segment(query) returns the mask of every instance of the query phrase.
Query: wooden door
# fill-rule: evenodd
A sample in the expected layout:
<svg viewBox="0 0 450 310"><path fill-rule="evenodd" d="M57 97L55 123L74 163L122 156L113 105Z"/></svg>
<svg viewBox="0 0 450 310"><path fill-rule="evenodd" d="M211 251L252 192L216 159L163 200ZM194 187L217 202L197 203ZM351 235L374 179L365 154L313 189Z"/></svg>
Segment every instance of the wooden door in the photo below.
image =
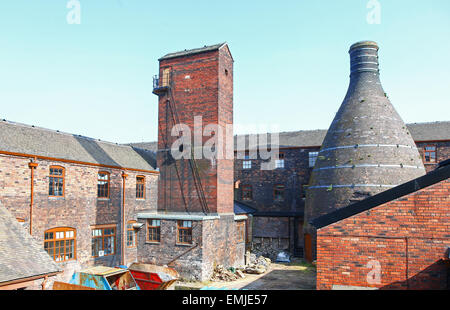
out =
<svg viewBox="0 0 450 310"><path fill-rule="evenodd" d="M304 242L305 246L304 248L305 258L308 262L312 262L313 261L312 256L312 239L311 234L305 234L304 237Z"/></svg>

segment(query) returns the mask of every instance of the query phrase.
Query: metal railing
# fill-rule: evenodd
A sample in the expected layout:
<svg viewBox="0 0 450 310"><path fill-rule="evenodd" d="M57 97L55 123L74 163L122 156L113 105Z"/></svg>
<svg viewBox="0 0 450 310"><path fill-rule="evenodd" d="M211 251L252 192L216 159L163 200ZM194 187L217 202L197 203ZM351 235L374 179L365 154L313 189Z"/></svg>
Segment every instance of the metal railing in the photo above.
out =
<svg viewBox="0 0 450 310"><path fill-rule="evenodd" d="M165 87L169 87L169 83L170 79L169 80L169 75L163 75L161 78L159 75L155 75L153 78L153 89L157 89Z"/></svg>

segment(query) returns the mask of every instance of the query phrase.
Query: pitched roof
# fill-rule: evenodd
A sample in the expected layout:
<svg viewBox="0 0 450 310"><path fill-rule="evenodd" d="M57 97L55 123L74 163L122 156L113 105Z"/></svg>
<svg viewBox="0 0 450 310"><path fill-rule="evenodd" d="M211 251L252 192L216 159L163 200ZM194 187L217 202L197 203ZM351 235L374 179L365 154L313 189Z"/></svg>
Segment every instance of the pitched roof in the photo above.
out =
<svg viewBox="0 0 450 310"><path fill-rule="evenodd" d="M288 132L279 132L279 138L280 148L293 147L320 147L327 132L325 129L320 129L316 130L304 130ZM429 141L450 140L450 121L441 121L439 122L417 123L406 124L415 142L416 141ZM238 135L234 137L235 145L235 150L240 151L246 149L256 148L258 144L249 146L249 135ZM130 143L129 145L157 152L157 142L142 142L140 143ZM238 138L244 139L245 143L244 148L240 147L237 147Z"/></svg>
<svg viewBox="0 0 450 310"><path fill-rule="evenodd" d="M257 210L241 202L234 200L234 213L237 215L248 214L252 214L256 212Z"/></svg>
<svg viewBox="0 0 450 310"><path fill-rule="evenodd" d="M219 49L223 46L226 45L226 42L222 43L208 46L205 45L205 46L201 48L189 49L190 50L185 49L184 51L180 51L167 54L164 56L158 59L159 61L173 58L186 56L205 52L214 51Z"/></svg>
<svg viewBox="0 0 450 310"><path fill-rule="evenodd" d="M62 271L54 261L53 261L44 249L42 245L37 242L13 216L9 213L7 209L0 204L0 286L8 282L23 279L39 276L44 276Z"/></svg>
<svg viewBox="0 0 450 310"><path fill-rule="evenodd" d="M0 151L33 155L76 161L96 164L151 171L155 170L156 163L153 153L147 150L142 150L135 147L97 140L79 135L71 134L3 120L0 123Z"/></svg>
<svg viewBox="0 0 450 310"><path fill-rule="evenodd" d="M397 199L415 192L419 190L435 184L444 180L450 178L450 163L448 159L446 161L439 164L438 168L425 175L385 191L348 206L336 210L332 212L317 218L311 221L312 225L319 229L358 214L369 210L386 203Z"/></svg>

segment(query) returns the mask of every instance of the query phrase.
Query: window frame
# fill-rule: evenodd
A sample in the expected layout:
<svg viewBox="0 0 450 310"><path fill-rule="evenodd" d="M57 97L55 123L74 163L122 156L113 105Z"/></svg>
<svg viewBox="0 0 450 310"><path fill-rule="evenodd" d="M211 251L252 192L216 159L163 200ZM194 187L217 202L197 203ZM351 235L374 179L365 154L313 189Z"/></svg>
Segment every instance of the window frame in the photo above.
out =
<svg viewBox="0 0 450 310"><path fill-rule="evenodd" d="M141 200L145 200L146 198L146 180L145 176L139 175L137 176L136 177L136 199ZM139 198L138 193L142 192L142 197L140 197ZM139 189L139 186L142 186L142 190ZM138 181L138 179L140 179L143 181Z"/></svg>
<svg viewBox="0 0 450 310"><path fill-rule="evenodd" d="M192 227L193 225L193 221L177 220L177 233L176 244L179 245L192 245L193 243L193 231ZM180 241L180 233L181 231L185 231L189 232L190 240L190 242ZM191 227L180 226L180 223L184 223L185 222L190 222Z"/></svg>
<svg viewBox="0 0 450 310"><path fill-rule="evenodd" d="M111 173L107 171L98 171L97 178L97 198L100 199L109 199L110 197L110 189L111 177ZM107 195L105 196L100 196L99 193L99 182L107 182ZM108 180L100 179L100 174L106 175Z"/></svg>
<svg viewBox="0 0 450 310"><path fill-rule="evenodd" d="M275 184L273 190L273 197L274 201L284 201L285 199L285 189L286 189L284 184ZM282 197L281 199L277 199L276 192L280 190L280 189L276 187L282 187Z"/></svg>
<svg viewBox="0 0 450 310"><path fill-rule="evenodd" d="M77 252L77 244L76 240L77 236L76 229L71 227L55 227L44 231L44 249L49 256L52 257L53 261L58 262L56 263L71 261L77 259L76 250ZM61 260L56 260L56 241L64 241L63 250L64 248L63 259ZM65 259L66 255L66 251L67 247L66 242L71 240L73 240L73 258ZM53 244L52 250L53 248L53 254L48 253L46 245L48 242ZM64 238L56 238L56 233L64 233ZM66 232L73 232L73 237L66 237ZM46 239L46 235L51 233L53 234L53 238L49 239ZM61 247L58 248L61 249ZM60 255L57 256L60 257Z"/></svg>
<svg viewBox="0 0 450 310"><path fill-rule="evenodd" d="M65 169L63 166L55 165L51 165L49 168L49 191L48 195L49 197L58 198L64 198L65 196ZM50 183L51 185L50 179L57 179L62 179L62 195L55 195L50 194L50 190L51 188ZM61 169L63 174L59 175L52 174L52 169ZM55 193L55 184L53 181L53 193Z"/></svg>
<svg viewBox="0 0 450 310"><path fill-rule="evenodd" d="M127 227L126 232L127 230L126 239L127 248L136 248L137 246L137 234L136 229L132 225L138 222L135 220L129 220L127 223ZM132 240L133 241L131 245L129 243L129 235L131 231L132 237L133 235ZM131 224L131 228L130 226Z"/></svg>
<svg viewBox="0 0 450 310"><path fill-rule="evenodd" d="M161 243L161 220L159 219L147 219L146 224L147 225L146 232L146 242L151 243L157 243L157 244ZM156 229L157 232L156 235L160 238L156 239L150 239L150 232L149 234L150 229ZM154 226L153 223L153 221L159 221L159 225L158 226ZM153 232L151 236L155 235ZM150 222L152 222L152 225L150 225Z"/></svg>
<svg viewBox="0 0 450 310"><path fill-rule="evenodd" d="M108 256L116 255L117 249L117 225L115 224L110 224L106 225L97 225L91 226L91 258L100 258ZM102 250L105 251L105 238L110 237L114 235L114 242L113 249L112 253L108 254L104 254L103 256L96 255L92 255L92 244L94 239L102 239ZM103 231L107 229L113 229L115 234L111 234L105 235ZM93 236L93 231L95 230L102 230L102 235L100 236Z"/></svg>
<svg viewBox="0 0 450 310"><path fill-rule="evenodd" d="M423 160L424 164L436 164L437 162L437 147L436 145L428 144L423 146ZM434 154L434 161L426 161L426 155L428 152L431 160L431 154L435 153ZM431 147L435 149L431 151L430 150L426 150L427 146L428 148Z"/></svg>
<svg viewBox="0 0 450 310"><path fill-rule="evenodd" d="M243 184L242 186L241 184L241 199L244 201L251 201L253 200L253 196L252 185L247 184ZM250 193L250 198L246 198L244 194L245 193Z"/></svg>
<svg viewBox="0 0 450 310"><path fill-rule="evenodd" d="M284 169L285 167L285 159L284 152L280 152L278 156L278 158L279 159L275 160L275 169Z"/></svg>
<svg viewBox="0 0 450 310"><path fill-rule="evenodd" d="M317 161L317 159L319 155L319 151L309 151L308 154L308 167L310 168L314 168L315 165ZM314 157L314 162L312 166L311 163L311 154L315 154L316 155L312 157Z"/></svg>

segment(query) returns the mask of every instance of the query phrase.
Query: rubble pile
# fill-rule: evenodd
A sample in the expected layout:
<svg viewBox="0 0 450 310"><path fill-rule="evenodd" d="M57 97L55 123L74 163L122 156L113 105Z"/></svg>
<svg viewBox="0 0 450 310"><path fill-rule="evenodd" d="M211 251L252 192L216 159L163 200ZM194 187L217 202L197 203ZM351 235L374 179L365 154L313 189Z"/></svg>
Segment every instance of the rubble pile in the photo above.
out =
<svg viewBox="0 0 450 310"><path fill-rule="evenodd" d="M245 276L241 270L238 270L234 268L230 268L226 269L223 265L217 265L215 268L211 277L211 281L222 281L227 282L234 281L241 278L245 278Z"/></svg>
<svg viewBox="0 0 450 310"><path fill-rule="evenodd" d="M247 266L243 269L245 273L254 274L262 274L266 272L268 268L271 263L271 259L261 256L257 256L256 254L252 253L247 256L249 261L248 262Z"/></svg>
<svg viewBox="0 0 450 310"><path fill-rule="evenodd" d="M233 267L226 268L222 265L218 265L215 267L210 280L214 282L228 282L235 281L242 278L246 278L244 273L253 274L261 274L265 273L268 269L271 263L271 259L265 257L261 255L257 255L253 253L247 252L246 259L247 265L243 267L238 269Z"/></svg>
<svg viewBox="0 0 450 310"><path fill-rule="evenodd" d="M277 256L280 251L287 251L287 249L277 248L273 247L272 244L254 244L251 252L258 256L262 256L270 258L272 261L276 260Z"/></svg>

